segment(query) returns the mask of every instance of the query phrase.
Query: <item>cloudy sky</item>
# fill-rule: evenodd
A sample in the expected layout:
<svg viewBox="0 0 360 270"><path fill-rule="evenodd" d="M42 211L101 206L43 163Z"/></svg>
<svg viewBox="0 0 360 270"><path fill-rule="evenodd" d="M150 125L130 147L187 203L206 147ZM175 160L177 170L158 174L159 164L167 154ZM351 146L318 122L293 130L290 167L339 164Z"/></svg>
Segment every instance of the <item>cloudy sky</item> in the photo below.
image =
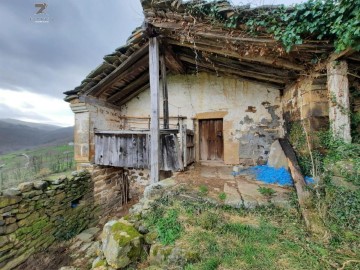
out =
<svg viewBox="0 0 360 270"><path fill-rule="evenodd" d="M132 30L142 24L143 16L139 0L26 0L0 0L0 118L13 118L27 121L56 124L63 126L73 125L73 115L67 103L63 101L63 92L75 88L89 72L102 62L102 57L125 43ZM245 1L233 0L233 4L243 4L250 3L254 5L269 4L290 4L302 2L302 0L259 0ZM47 3L46 15L36 15L35 3ZM42 23L36 22L43 18L49 23Z"/></svg>

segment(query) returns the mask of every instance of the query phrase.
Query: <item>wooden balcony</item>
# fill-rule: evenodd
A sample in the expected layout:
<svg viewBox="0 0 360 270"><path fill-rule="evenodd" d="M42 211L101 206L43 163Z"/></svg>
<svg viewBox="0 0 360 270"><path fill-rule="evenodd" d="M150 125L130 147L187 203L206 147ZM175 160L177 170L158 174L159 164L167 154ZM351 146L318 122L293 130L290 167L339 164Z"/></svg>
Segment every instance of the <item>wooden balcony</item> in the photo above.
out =
<svg viewBox="0 0 360 270"><path fill-rule="evenodd" d="M150 153L151 149L150 130L119 130L115 131L95 131L95 164L118 167L141 168L150 168ZM194 135L193 131L187 129L183 125L178 129L174 129L160 130L160 148L159 159L160 169L164 171L176 171L183 170L189 164L195 161Z"/></svg>

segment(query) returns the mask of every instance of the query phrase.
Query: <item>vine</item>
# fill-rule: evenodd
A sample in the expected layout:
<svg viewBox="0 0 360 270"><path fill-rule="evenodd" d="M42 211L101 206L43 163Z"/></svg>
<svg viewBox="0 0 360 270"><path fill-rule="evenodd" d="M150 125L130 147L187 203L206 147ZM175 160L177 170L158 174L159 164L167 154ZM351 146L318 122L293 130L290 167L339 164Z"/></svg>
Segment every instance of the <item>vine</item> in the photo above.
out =
<svg viewBox="0 0 360 270"><path fill-rule="evenodd" d="M272 35L274 38L282 43L287 52L291 50L293 46L303 44L305 40L315 39L316 40L327 40L333 44L337 52L350 48L360 51L360 6L358 0L308 0L307 2L296 5L290 8L283 6L273 9L254 11L253 15L245 14L235 8L234 13L230 18L224 16L217 5L217 1L212 1L206 4L190 3L187 7L187 12L191 15L209 19L213 23L217 23L226 28L237 28L241 24L245 24L249 32L255 35L265 31Z"/></svg>
<svg viewBox="0 0 360 270"><path fill-rule="evenodd" d="M252 32L256 32L263 27L278 40L282 43L288 53L294 45L302 44L307 39L314 39L318 40L327 39L333 41L337 52L343 51L348 48L353 48L360 51L360 6L358 0L311 0L294 6L292 10L281 7L277 9L265 12L254 18L249 20L247 24Z"/></svg>

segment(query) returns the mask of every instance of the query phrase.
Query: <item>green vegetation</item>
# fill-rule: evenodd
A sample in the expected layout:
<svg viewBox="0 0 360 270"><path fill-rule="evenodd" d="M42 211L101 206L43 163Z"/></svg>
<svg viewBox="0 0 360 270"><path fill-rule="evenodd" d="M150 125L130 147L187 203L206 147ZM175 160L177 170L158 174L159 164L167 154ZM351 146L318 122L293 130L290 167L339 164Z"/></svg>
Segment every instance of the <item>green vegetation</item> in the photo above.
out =
<svg viewBox="0 0 360 270"><path fill-rule="evenodd" d="M360 221L359 223L360 210L360 145L355 143L347 143L337 138L329 131L323 131L321 132L311 133L312 143L317 148L311 150L314 161L316 176L321 180L318 184L309 188L313 193L313 210L317 212L328 231L328 238L331 243L341 243L349 241L360 241ZM310 157L310 152L305 142L304 136L306 136L300 124L294 124L293 128L290 132L290 140L296 150L300 166L304 175L313 175L312 163Z"/></svg>
<svg viewBox="0 0 360 270"><path fill-rule="evenodd" d="M199 194L203 196L207 195L209 190L207 189L209 188L205 185L201 185L199 188Z"/></svg>
<svg viewBox="0 0 360 270"><path fill-rule="evenodd" d="M222 193L219 193L218 197L220 200L220 201L224 202L226 200L227 196L225 192L220 192Z"/></svg>
<svg viewBox="0 0 360 270"><path fill-rule="evenodd" d="M157 220L161 223L163 227L172 230L173 226L180 228L179 220L181 220L181 232L171 241L165 242L160 235L158 240L165 244L175 243L175 246L180 246L196 253L183 269L189 270L232 269L325 269L341 268L344 264L343 270L360 269L360 264L350 261L360 256L357 246L358 238L353 234L342 241L335 242L311 237L308 233L296 208L286 209L277 208L273 205L266 207L260 207L252 210L236 209L212 204L202 197L186 200L172 196L171 201L162 199L155 202L149 213L144 217L150 229L159 226ZM169 264L166 269L174 269Z"/></svg>
<svg viewBox="0 0 360 270"><path fill-rule="evenodd" d="M43 147L35 149L12 152L4 155L0 155L0 190L13 186L25 181L31 181L36 179L40 179L53 173L59 173L68 171L74 169L74 157L73 159L74 151L73 146L65 145L58 146Z"/></svg>
<svg viewBox="0 0 360 270"><path fill-rule="evenodd" d="M360 51L360 6L357 0L310 0L301 4L295 5L293 9L288 10L284 7L262 13L254 19L250 19L247 24L254 33L259 29L264 28L273 35L275 39L281 41L287 51L291 50L292 46L302 44L306 39L329 40L333 40L336 51L340 52L348 48L353 48Z"/></svg>
<svg viewBox="0 0 360 270"><path fill-rule="evenodd" d="M155 212L147 219L148 225L155 227L158 235L158 238L162 244L167 245L172 244L181 236L182 227L178 219L178 215L179 215L178 211L174 209L170 209L169 211L165 212L160 208L153 211ZM164 216L161 215L165 213Z"/></svg>
<svg viewBox="0 0 360 270"><path fill-rule="evenodd" d="M229 18L221 12L222 6L216 5L217 1L212 1L207 5L200 5L195 2L188 5L187 10L188 13L195 16L206 17L215 24L220 24L224 27L229 28L236 28L242 24L246 24L249 32L255 35L261 34L266 31L282 43L288 53L294 45L298 45L309 39L322 40L331 41L338 52L350 48L360 51L360 6L357 0L308 0L310 1L295 5L291 8L281 6L275 9L254 11L251 16L245 15L239 10L235 10L234 14ZM318 60L314 59L315 63Z"/></svg>
<svg viewBox="0 0 360 270"><path fill-rule="evenodd" d="M275 190L271 188L263 187L260 186L258 189L259 193L265 197L269 200L271 200L272 197L275 196L276 192Z"/></svg>

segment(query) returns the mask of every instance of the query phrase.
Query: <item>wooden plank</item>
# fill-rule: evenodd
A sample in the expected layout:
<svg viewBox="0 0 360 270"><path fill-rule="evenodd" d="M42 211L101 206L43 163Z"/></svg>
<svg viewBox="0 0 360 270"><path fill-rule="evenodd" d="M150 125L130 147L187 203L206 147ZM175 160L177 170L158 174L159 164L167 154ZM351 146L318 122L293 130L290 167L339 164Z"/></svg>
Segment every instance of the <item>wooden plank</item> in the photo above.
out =
<svg viewBox="0 0 360 270"><path fill-rule="evenodd" d="M205 63L205 61L200 61L190 57L186 56L180 56L180 59L186 62L202 67L213 70L216 72L223 72L221 73L236 75L245 77L258 79L258 80L270 82L278 84L285 84L285 78L277 78L273 75L268 75L264 73L250 71L248 70L240 70L223 66L222 66L218 64L216 65L208 63Z"/></svg>
<svg viewBox="0 0 360 270"><path fill-rule="evenodd" d="M215 53L221 55L229 56L245 61L261 63L275 67L285 68L298 71L304 71L305 67L301 65L293 63L287 60L268 57L250 56L243 56L239 54L239 52L234 51L222 48L222 44L219 44L219 47L201 45L197 43L196 48L197 50L211 53ZM168 41L169 43L177 46L190 48L194 50L194 44L185 42L181 42L176 40L169 39Z"/></svg>
<svg viewBox="0 0 360 270"><path fill-rule="evenodd" d="M113 103L116 104L118 106L124 105L126 103L144 91L148 89L149 89L150 85L151 84L147 83L146 84L140 87L136 90L126 96L125 96L119 100Z"/></svg>
<svg viewBox="0 0 360 270"><path fill-rule="evenodd" d="M161 67L161 77L162 81L163 99L163 128L165 129L169 129L169 114L168 95L167 79L166 72L167 74L166 68L164 55L161 55L160 59Z"/></svg>
<svg viewBox="0 0 360 270"><path fill-rule="evenodd" d="M144 46L135 52L127 59L122 63L109 75L103 79L96 85L91 88L84 93L84 95L95 95L103 89L107 87L117 80L118 76L123 72L133 65L135 62L146 54L148 50L148 44L145 44Z"/></svg>
<svg viewBox="0 0 360 270"><path fill-rule="evenodd" d="M180 59L178 59L178 58L170 47L168 45L165 51L165 61L166 65L172 73L177 74L185 74L186 70L185 66L182 63Z"/></svg>
<svg viewBox="0 0 360 270"><path fill-rule="evenodd" d="M159 181L159 173L160 169L159 164L159 155L160 151L159 147L160 143L159 113L159 47L158 40L155 36L149 39L149 63L150 83L151 105L151 126L150 130L151 138L150 169L150 182L155 183Z"/></svg>
<svg viewBox="0 0 360 270"><path fill-rule="evenodd" d="M187 148L187 133L186 135L187 125L185 124L181 124L182 129L181 130L181 136L182 144L181 148L183 152L182 154L183 158L183 164L184 168L186 168L188 163L187 162L188 157Z"/></svg>
<svg viewBox="0 0 360 270"><path fill-rule="evenodd" d="M310 218L309 220L310 215L307 210L307 204L309 203L310 193L306 189L306 183L302 175L300 167L297 161L296 155L293 149L288 140L284 139L279 139L279 142L287 158L289 167L294 183L297 194L300 207L303 217L307 227L310 227Z"/></svg>
<svg viewBox="0 0 360 270"><path fill-rule="evenodd" d="M149 75L147 71L142 74L142 75L132 82L125 87L119 90L114 94L106 99L107 102L112 103L116 102L136 90L143 87L145 85L146 85L149 79Z"/></svg>

